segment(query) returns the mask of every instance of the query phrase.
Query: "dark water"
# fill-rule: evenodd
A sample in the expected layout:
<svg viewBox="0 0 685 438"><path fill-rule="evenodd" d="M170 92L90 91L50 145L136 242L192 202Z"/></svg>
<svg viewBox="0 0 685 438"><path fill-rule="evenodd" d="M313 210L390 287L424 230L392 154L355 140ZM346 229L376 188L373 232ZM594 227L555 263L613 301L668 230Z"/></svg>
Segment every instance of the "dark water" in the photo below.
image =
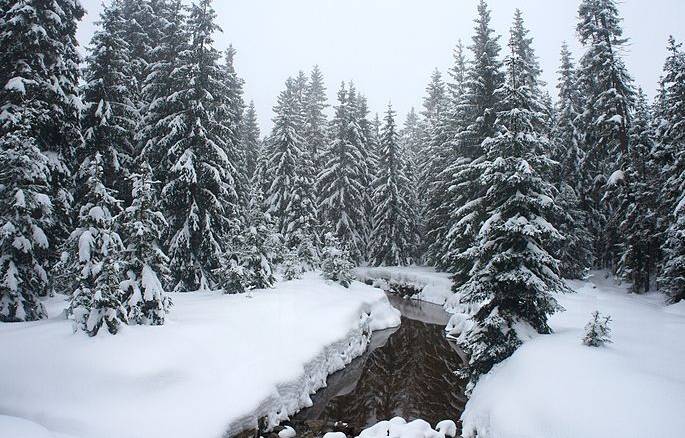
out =
<svg viewBox="0 0 685 438"><path fill-rule="evenodd" d="M294 417L292 423L302 433L313 424L323 427L338 422L347 422L354 433L381 420L399 416L409 420L421 418L434 425L441 420L447 419L458 420L466 403L464 392L465 383L456 377L453 372L462 363L456 347L445 338L443 329L449 317L440 306L405 300L391 296L391 301L403 314L401 327L374 333L368 351L345 368L329 377L327 386L312 397L314 405L302 411Z"/></svg>

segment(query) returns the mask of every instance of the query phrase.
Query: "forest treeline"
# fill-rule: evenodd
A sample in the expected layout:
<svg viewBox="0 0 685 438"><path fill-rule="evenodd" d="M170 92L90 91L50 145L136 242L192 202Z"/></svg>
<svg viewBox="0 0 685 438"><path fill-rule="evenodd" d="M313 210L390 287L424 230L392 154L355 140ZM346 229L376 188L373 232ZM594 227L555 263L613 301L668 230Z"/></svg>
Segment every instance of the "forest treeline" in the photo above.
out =
<svg viewBox="0 0 685 438"><path fill-rule="evenodd" d="M347 282L351 263L381 265L429 264L454 275L454 290L465 304L476 304L475 327L461 338L470 360L466 374L473 383L496 363L511 355L528 332L549 333L548 316L560 309L553 294L568 291L562 278L582 278L591 268L608 269L639 294L657 286L674 303L685 296L685 55L672 37L654 102L636 88L621 56L626 45L616 0L581 0L576 33L585 50L576 63L566 45L561 46L556 97L549 96L523 15L517 10L508 37L500 38L491 27L487 3L478 4L472 42L455 48L452 65L444 78L438 70L431 76L420 113L412 110L401 128L390 104L382 116L371 117L364 95L350 82L339 85L336 102L328 103L324 76L318 68L288 78L274 106L274 129L262 139L254 105L245 101L242 81L234 65L235 50L218 51L214 39L219 31L211 0L198 0L188 7L180 0L109 0L103 10L85 60L79 57L75 32L84 11L76 0L5 0L0 3L0 321L35 321L47 316L40 298L55 293L69 295L68 314L79 328L94 336L104 326L114 334L122 324L162 324L172 303L165 292L221 289L230 294L273 285L275 266L281 266L286 279L322 267L330 278Z"/></svg>

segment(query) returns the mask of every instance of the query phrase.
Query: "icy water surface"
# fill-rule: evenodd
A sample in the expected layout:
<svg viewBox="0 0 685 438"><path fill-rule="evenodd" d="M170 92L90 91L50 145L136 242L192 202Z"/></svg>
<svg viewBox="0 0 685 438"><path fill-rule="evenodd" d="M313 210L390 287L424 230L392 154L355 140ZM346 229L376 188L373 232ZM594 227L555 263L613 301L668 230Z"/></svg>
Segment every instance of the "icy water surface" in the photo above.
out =
<svg viewBox="0 0 685 438"><path fill-rule="evenodd" d="M302 411L293 418L292 424L300 432L306 434L320 428L324 430L336 422L349 423L349 432L354 433L381 420L399 416L409 420L421 418L434 425L442 419L458 420L466 402L464 394L465 384L452 373L462 362L455 346L445 338L443 330L450 316L439 306L390 296L391 303L402 312L402 324L397 328L374 333L368 351L345 368L329 377L328 386L311 397L315 405Z"/></svg>

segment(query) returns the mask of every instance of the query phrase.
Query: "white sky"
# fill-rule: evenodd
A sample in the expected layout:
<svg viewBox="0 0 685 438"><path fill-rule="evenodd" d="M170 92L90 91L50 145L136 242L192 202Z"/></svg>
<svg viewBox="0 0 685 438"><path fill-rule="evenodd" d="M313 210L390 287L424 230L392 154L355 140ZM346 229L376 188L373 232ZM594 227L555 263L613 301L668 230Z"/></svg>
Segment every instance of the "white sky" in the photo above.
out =
<svg viewBox="0 0 685 438"><path fill-rule="evenodd" d="M340 82L352 79L369 100L371 110L382 112L389 99L402 118L412 105L419 109L431 71L437 67L443 72L451 65L452 51L458 39L469 45L478 0L214 0L223 33L216 36L217 46L222 49L233 43L237 50L236 68L245 81L246 101L253 99L257 108L263 136L271 126L272 106L287 77L302 69L308 72L317 63L325 75L331 105ZM632 75L650 96L654 95L666 52L666 39L671 33L680 41L685 40L685 2L681 0L624 0L621 5L625 33L631 40L625 54L626 62ZM561 42L567 40L578 59L581 53L575 33L578 0L489 0L495 30L502 36L501 43L505 44L515 7L522 9L544 71L543 76L552 90L555 83ZM93 31L93 24L101 9L101 0L80 0L89 13L81 24L78 37L82 45L88 44Z"/></svg>

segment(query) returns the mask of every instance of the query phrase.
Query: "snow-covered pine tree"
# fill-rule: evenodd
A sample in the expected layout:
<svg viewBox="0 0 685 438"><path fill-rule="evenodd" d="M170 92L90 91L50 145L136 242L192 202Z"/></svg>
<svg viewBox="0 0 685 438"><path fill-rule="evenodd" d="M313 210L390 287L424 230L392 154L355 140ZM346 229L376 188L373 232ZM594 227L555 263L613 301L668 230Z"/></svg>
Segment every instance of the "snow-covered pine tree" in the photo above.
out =
<svg viewBox="0 0 685 438"><path fill-rule="evenodd" d="M48 159L51 186L50 197L55 219L47 233L55 243L68 235L71 227L71 209L72 171L75 149L82 141L80 126L80 103L78 90L80 58L75 35L78 21L83 17L84 11L79 1L36 2L31 0L7 0L0 3L0 96L0 137L16 130L23 130L17 136L34 143ZM56 252L51 250L51 256L56 257ZM58 245L52 245L50 249L55 250Z"/></svg>
<svg viewBox="0 0 685 438"><path fill-rule="evenodd" d="M180 93L186 85L183 75L179 74L183 61L179 54L187 53L189 36L185 27L186 15L182 0L162 0L157 6L157 13L162 23L160 28L161 32L153 58L148 68L148 74L142 88L143 100L148 103L144 111L136 139L141 153L150 164L156 179L164 184L168 181L170 169L178 158L171 154L171 146L180 138L181 134L177 127L181 121L177 116L184 111L184 103L180 97Z"/></svg>
<svg viewBox="0 0 685 438"><path fill-rule="evenodd" d="M326 93L326 89L323 75L318 66L315 65L309 76L308 86L305 93L304 124L303 140L310 152L314 171L316 176L322 169L322 157L328 141L327 118L325 111L328 106Z"/></svg>
<svg viewBox="0 0 685 438"><path fill-rule="evenodd" d="M225 293L231 294L242 293L249 290L269 288L273 287L275 280L274 274L276 261L283 259L283 253L282 236L276 232L276 225L270 214L263 210L264 201L261 189L262 185L257 176L252 180L250 187L249 203L246 209L244 228L232 240L230 246L222 258L222 262L215 272L219 282Z"/></svg>
<svg viewBox="0 0 685 438"><path fill-rule="evenodd" d="M560 164L555 166L552 178L559 192L555 201L563 213L561 220L557 225L558 230L566 239L554 254L560 262L560 269L563 277L577 279L583 277L585 273L593 264L592 237L587 228L587 216L582 207L579 194L584 183L580 171L584 153L579 143L580 133L576 125L581 110L581 97L578 89L576 72L571 54L565 42L561 49L561 63L558 71L559 79L557 86L558 96L555 112L557 116L552 132L552 158Z"/></svg>
<svg viewBox="0 0 685 438"><path fill-rule="evenodd" d="M243 88L244 82L238 75L235 68L235 56L237 52L231 44L225 53L225 64L223 68L224 93L220 96L220 103L217 108L216 117L221 128L221 137L224 143L224 149L232 168L231 175L235 189L242 206L246 206L249 201L249 181L247 158L247 153L242 142L241 135L242 118L245 106L243 98Z"/></svg>
<svg viewBox="0 0 685 438"><path fill-rule="evenodd" d="M660 219L660 228L664 235L662 268L658 280L659 287L669 298L670 303L685 299L685 126L685 56L672 36L669 40L669 55L666 61L661 86L663 94L657 129L658 143L655 149L655 162L665 176L662 180Z"/></svg>
<svg viewBox="0 0 685 438"><path fill-rule="evenodd" d="M325 233L324 240L324 246L321 257L322 261L321 268L323 277L327 280L336 282L347 288L349 287L354 278L352 272L354 265L344 244L340 242L333 232Z"/></svg>
<svg viewBox="0 0 685 438"><path fill-rule="evenodd" d="M122 324L127 322L127 313L123 303L123 295L120 287L121 279L121 252L124 246L116 230L115 216L120 210L120 202L115 197L113 191L103 184L105 161L100 152L102 145L106 143L111 128L104 122L101 129L93 129L92 134L88 137L81 153L83 160L77 176L78 187L82 188L77 226L66 241L61 259L56 268L67 273L64 286L72 293L68 313L73 317L75 329L82 330L95 337L104 323L111 334L116 334Z"/></svg>
<svg viewBox="0 0 685 438"><path fill-rule="evenodd" d="M411 258L415 263L423 262L426 249L426 242L424 234L424 218L427 212L425 200L427 194L419 189L424 186L422 179L423 174L420 169L421 157L427 153L422 150L422 134L419 118L413 106L408 113L403 127L400 133L400 151L405 175L409 183L407 187L408 193L407 201L411 212L408 232L412 237L413 247L410 252ZM380 178L384 170L382 159L384 152L381 140L380 121L378 121L379 129L375 146L377 158L374 164L376 182ZM376 244L372 240L371 245Z"/></svg>
<svg viewBox="0 0 685 438"><path fill-rule="evenodd" d="M246 169L247 177L251 180L254 176L256 169L261 146L261 135L254 103L251 100L243 114L243 121L241 126L242 148L244 152L246 161Z"/></svg>
<svg viewBox="0 0 685 438"><path fill-rule="evenodd" d="M172 161L162 193L162 197L170 230L167 246L174 283L173 290L188 291L211 288L216 284L213 273L218 266L226 244L237 231L240 200L235 188L237 172L227 153L228 146L224 137L228 129L220 115L227 113L223 107L227 90L224 67L218 63L221 55L213 46L213 33L219 29L215 22L216 16L211 0L201 0L192 6L183 32L191 37L188 47L178 54L180 64L170 72L171 86L166 103L177 110L161 120L157 127L161 132L157 147L169 145L167 155Z"/></svg>
<svg viewBox="0 0 685 438"><path fill-rule="evenodd" d="M373 220L373 213L374 209L372 201L373 195L374 167L377 163L377 158L374 154L374 146L371 141L373 127L369 117L368 101L366 97L360 93L357 93L356 107L356 120L360 129L360 138L361 144L360 149L363 162L362 168L363 174L362 183L366 189L364 193L364 210L366 213L360 231L362 238L364 250L364 259L368 258L371 243L370 240L372 230L374 225ZM352 83L349 90L352 95L356 92Z"/></svg>
<svg viewBox="0 0 685 438"><path fill-rule="evenodd" d="M419 124L420 134L420 147L414 151L417 158L417 162L419 177L418 193L427 193L437 177L433 170L438 166L436 162L439 158L436 154L436 146L439 150L441 145L437 145L433 141L438 134L436 131L440 128L440 124L447 105L445 84L440 71L436 68L431 75L430 81L425 89L425 96L423 100L423 107ZM424 221L423 214L426 209L426 197L421 197L419 207L420 215L417 219L420 229L423 230Z"/></svg>
<svg viewBox="0 0 685 438"><path fill-rule="evenodd" d="M124 263L123 269L126 279L123 284L124 294L124 301L128 314L129 321L139 324L156 325L163 325L172 304L171 300L166 294L164 285L169 283L168 259L160 245L164 228L168 225L163 215L158 209L157 192L154 186L157 182L153 180L151 168L145 160L141 158L135 173L131 174L132 184L132 203L124 212L121 219L121 224L125 238Z"/></svg>
<svg viewBox="0 0 685 438"><path fill-rule="evenodd" d="M447 235L451 227L450 215L452 206L450 200L450 187L454 181L451 166L458 166L458 160L465 160L456 154L457 145L456 138L462 128L461 105L464 97L467 69L461 41L457 45L453 53L454 61L453 65L449 70L450 79L447 84L446 101L444 110L430 140L430 155L432 155L428 178L431 178L426 195L428 199L425 206L423 234L426 260L432 265L445 269L452 268L445 261L445 256L448 251L448 242Z"/></svg>
<svg viewBox="0 0 685 438"><path fill-rule="evenodd" d="M626 161L624 186L621 191L617 214L621 221L618 228L622 238L619 252L620 256L617 268L618 275L632 283L632 291L638 293L649 291L657 266L659 251L659 238L657 226L658 215L657 208L658 197L657 172L652 166L651 153L654 147L654 135L650 109L643 91L639 89L636 98L632 120L630 146L629 151L630 155Z"/></svg>
<svg viewBox="0 0 685 438"><path fill-rule="evenodd" d="M611 199L605 199L605 188L614 173L622 168L629 154L630 113L634 96L632 81L620 56L621 50L627 41L623 34L616 0L583 0L579 7L579 20L577 31L581 43L586 46L586 51L581 59L578 74L578 85L582 93L584 111L580 116L577 126L582 130L583 149L587 152L581 165L585 183L582 196L589 215L589 229L594 239L595 262L601 267L612 267L615 261L616 230L607 228L607 222L615 207Z"/></svg>
<svg viewBox="0 0 685 438"><path fill-rule="evenodd" d="M139 115L134 98L135 88L130 86L136 79L131 68L132 64L129 45L126 41L126 26L121 3L115 2L104 8L96 31L91 41L84 76L85 84L83 88L84 109L82 122L84 130L85 142L98 143L94 146L101 155L104 162L103 184L128 198L130 184L127 180L135 153L134 132L139 120ZM82 188L77 186L75 203L80 206L79 194ZM91 155L91 147L86 147L82 152Z"/></svg>
<svg viewBox="0 0 685 438"><path fill-rule="evenodd" d="M311 238L316 229L316 219L317 215L313 187L312 163L309 153L304 144L301 135L303 123L303 111L298 81L290 77L286 82L284 91L279 95L275 109L274 128L267 149L267 163L269 180L266 203L269 211L277 221L278 231L284 236L286 247L291 250L296 249L303 241Z"/></svg>
<svg viewBox="0 0 685 438"><path fill-rule="evenodd" d="M484 191L480 173L473 165L484 159L485 152L482 143L487 138L494 137L497 130L496 118L501 96L496 93L503 83L502 63L499 59L500 46L496 35L490 25L491 15L485 0L480 0L478 7L478 16L475 21L475 33L471 47L474 58L467 72L463 98L459 106L459 112L464 128L459 130L456 138L457 146L457 155L446 171L451 177L448 202L451 227L446 237L447 249L443 262L454 275L456 288L469 278L472 265L472 259L459 257L472 243L485 218Z"/></svg>
<svg viewBox="0 0 685 438"><path fill-rule="evenodd" d="M47 317L46 312L38 297L45 294L48 288L47 254L54 241L48 239L47 232L52 222L52 204L50 200L50 194L48 158L41 152L32 136L32 122L18 113L13 113L13 130L0 136L0 230L0 322L30 321Z"/></svg>
<svg viewBox="0 0 685 438"><path fill-rule="evenodd" d="M410 205L410 198L409 181L405 174L405 167L395 123L395 113L390 105L388 105L381 134L381 154L379 162L379 175L374 184L374 194L373 203L375 208L374 217L375 226L372 233L370 254L372 263L378 266L400 266L410 264L412 260L412 251L415 246L412 223L412 216L414 212Z"/></svg>
<svg viewBox="0 0 685 438"><path fill-rule="evenodd" d="M143 111L146 103L143 99L142 87L149 71L150 64L154 59L155 45L159 42L154 38L159 36L160 28L163 24L158 13L159 1L149 0L116 0L112 2L112 7L117 7L121 10L122 21L118 30L129 48L129 68L132 79L127 88L138 111Z"/></svg>
<svg viewBox="0 0 685 438"><path fill-rule="evenodd" d="M319 204L322 209L323 224L333 230L337 238L348 248L353 261L358 262L363 261L365 254L363 229L366 219L365 203L367 187L363 185L369 171L362 151L363 143L357 117L358 113L356 92L352 87L348 90L343 82L338 92L338 104L335 108L335 114L330 127L331 143L323 155L323 169L318 177L318 188L321 198Z"/></svg>
<svg viewBox="0 0 685 438"><path fill-rule="evenodd" d="M603 316L596 310L592 315L592 320L585 325L585 333L582 341L584 345L592 347L599 347L611 342L611 330L609 326L611 319L610 315Z"/></svg>
<svg viewBox="0 0 685 438"><path fill-rule="evenodd" d="M558 212L553 200L555 188L541 177L551 162L544 154L549 146L545 133L540 101L531 88L527 73L531 67L530 58L523 58L520 50L524 42L518 33L512 31L509 43L510 52L505 62L507 69L506 82L498 92L502 100L497 119L501 128L497 134L482 143L487 149L485 160L470 163L481 175L481 182L487 189L483 196L487 216L473 244L465 253L475 261L468 281L459 288L463 303L479 304L479 309L473 317L474 327L462 335L461 343L469 355L469 363L464 373L469 379L468 389L471 390L481 375L487 373L495 365L511 355L530 332L550 333L547 317L561 309L552 294L568 291L560 277L557 262L549 252L554 242L563 238L551 223Z"/></svg>

